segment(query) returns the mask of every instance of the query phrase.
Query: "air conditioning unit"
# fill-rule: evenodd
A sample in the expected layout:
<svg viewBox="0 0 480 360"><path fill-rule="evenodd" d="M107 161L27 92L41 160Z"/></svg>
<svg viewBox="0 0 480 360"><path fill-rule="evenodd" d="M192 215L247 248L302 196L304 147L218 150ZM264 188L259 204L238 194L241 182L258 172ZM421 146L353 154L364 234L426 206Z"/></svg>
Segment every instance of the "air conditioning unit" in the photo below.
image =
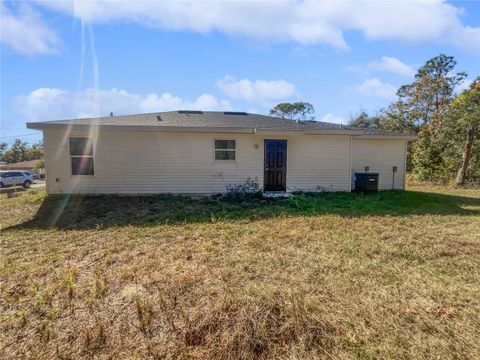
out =
<svg viewBox="0 0 480 360"><path fill-rule="evenodd" d="M369 193L378 191L379 173L366 172L364 173L354 173L354 185L355 183L354 190L356 192Z"/></svg>

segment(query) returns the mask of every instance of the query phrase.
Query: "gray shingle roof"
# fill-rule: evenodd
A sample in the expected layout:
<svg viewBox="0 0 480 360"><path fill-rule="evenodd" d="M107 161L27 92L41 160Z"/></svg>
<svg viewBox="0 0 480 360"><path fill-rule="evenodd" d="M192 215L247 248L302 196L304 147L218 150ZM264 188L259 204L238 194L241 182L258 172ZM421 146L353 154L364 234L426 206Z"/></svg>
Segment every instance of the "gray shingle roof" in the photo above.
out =
<svg viewBox="0 0 480 360"><path fill-rule="evenodd" d="M317 129L342 129L340 125L316 121L300 122L262 115L246 113L243 115L236 114L232 115L227 115L223 112L219 112L205 111L200 114L196 113L187 113L176 111L165 112L115 116L66 120L62 120L43 122L41 124L76 125L98 125L121 126L144 126L167 127L220 127L245 128L243 127L262 129L290 130ZM156 118L160 116L161 122Z"/></svg>
<svg viewBox="0 0 480 360"><path fill-rule="evenodd" d="M206 111L202 112L171 111L169 112L163 112L140 114L66 120L60 120L43 122L29 123L26 126L33 129L41 129L54 126L90 126L94 125L103 126L151 127L162 128L183 128L183 130L204 128L239 129L244 128L260 130L299 131L330 131L371 135L396 136L401 136L404 134L377 132L371 129L355 129L337 124L318 121L298 121L284 119L270 116L247 113L235 113Z"/></svg>

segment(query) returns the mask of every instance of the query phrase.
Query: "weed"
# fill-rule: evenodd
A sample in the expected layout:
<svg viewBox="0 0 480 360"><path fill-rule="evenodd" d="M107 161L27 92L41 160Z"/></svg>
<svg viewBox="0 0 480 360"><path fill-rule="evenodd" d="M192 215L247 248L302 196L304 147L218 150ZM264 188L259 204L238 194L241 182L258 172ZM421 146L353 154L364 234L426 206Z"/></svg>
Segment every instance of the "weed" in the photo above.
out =
<svg viewBox="0 0 480 360"><path fill-rule="evenodd" d="M381 192L373 195L314 193L275 199L246 196L234 199L220 197L196 199L179 196L127 197L47 197L36 191L21 193L18 197L0 202L2 250L0 273L2 284L0 307L1 358L76 359L107 358L142 359L261 359L440 358L479 359L480 307L480 190L419 185L407 192Z"/></svg>

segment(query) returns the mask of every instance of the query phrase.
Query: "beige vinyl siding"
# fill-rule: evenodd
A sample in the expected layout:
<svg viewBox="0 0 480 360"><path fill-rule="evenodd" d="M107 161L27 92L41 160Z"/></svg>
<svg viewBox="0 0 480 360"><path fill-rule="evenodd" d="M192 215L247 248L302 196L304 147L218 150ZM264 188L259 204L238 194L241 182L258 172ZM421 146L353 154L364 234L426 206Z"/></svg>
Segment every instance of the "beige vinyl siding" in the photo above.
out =
<svg viewBox="0 0 480 360"><path fill-rule="evenodd" d="M45 148L47 167L47 190L50 194L73 193L104 194L171 193L212 193L225 192L227 184L235 184L244 183L249 177L263 186L264 157L264 139L274 138L287 140L287 187L288 191L299 190L311 190L348 191L350 187L350 136L316 135L284 136L272 136L249 134L173 133L100 130L98 134L90 134L94 139L94 176L72 176L69 155L68 140L69 136L90 136L86 133L77 130L67 133L60 129L49 129L44 131ZM214 139L236 139L236 160L215 160L214 153Z"/></svg>
<svg viewBox="0 0 480 360"><path fill-rule="evenodd" d="M288 142L287 173L287 187L289 191L301 190L308 191L350 191L350 136L316 135L305 135L290 138Z"/></svg>
<svg viewBox="0 0 480 360"><path fill-rule="evenodd" d="M352 177L354 172L364 172L365 166L369 166L371 172L379 172L379 189L382 190L392 189L393 181L393 174L392 167L397 166L398 170L395 174L395 189L404 189L405 185L405 176L406 172L405 165L406 140L387 140L357 139L353 138L352 143Z"/></svg>

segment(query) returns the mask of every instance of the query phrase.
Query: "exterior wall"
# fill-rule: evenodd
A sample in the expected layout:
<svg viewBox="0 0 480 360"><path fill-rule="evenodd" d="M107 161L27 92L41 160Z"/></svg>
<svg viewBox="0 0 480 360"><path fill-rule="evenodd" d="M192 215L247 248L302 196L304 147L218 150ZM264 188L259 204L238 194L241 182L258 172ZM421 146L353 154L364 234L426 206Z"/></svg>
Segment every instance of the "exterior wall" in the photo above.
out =
<svg viewBox="0 0 480 360"><path fill-rule="evenodd" d="M249 176L263 187L264 155L264 139L287 139L287 190L309 190L350 191L350 136L324 135L276 136L249 134L175 133L148 132L104 131L89 135L94 139L94 176L71 176L68 136L88 136L88 133L77 131L66 132L58 129L44 130L44 138L47 178L47 192L51 194L72 193L98 194L179 193L212 193L225 192L227 184L235 184L244 183ZM236 161L214 161L214 139L236 139Z"/></svg>
<svg viewBox="0 0 480 360"><path fill-rule="evenodd" d="M350 136L316 135L305 135L288 138L287 153L287 190L292 191L296 190L313 191L325 190L328 191L350 191Z"/></svg>
<svg viewBox="0 0 480 360"><path fill-rule="evenodd" d="M371 172L379 172L379 190L385 190L392 189L394 184L394 189L405 189L405 184L406 170L405 166L406 156L406 140L395 140L357 139L353 138L352 143L352 183L354 172L364 172L365 166L369 166ZM395 165L398 169L393 180L393 170L392 169Z"/></svg>

